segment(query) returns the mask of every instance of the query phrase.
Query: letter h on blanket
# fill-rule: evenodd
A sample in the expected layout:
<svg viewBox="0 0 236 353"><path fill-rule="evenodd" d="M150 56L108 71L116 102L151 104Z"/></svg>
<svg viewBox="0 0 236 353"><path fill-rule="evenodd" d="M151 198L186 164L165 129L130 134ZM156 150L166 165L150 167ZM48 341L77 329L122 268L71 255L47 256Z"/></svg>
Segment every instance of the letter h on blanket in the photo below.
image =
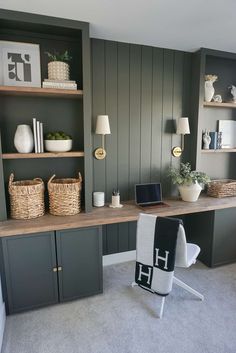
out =
<svg viewBox="0 0 236 353"><path fill-rule="evenodd" d="M186 243L185 231L181 220L173 218L163 218L147 214L140 214L137 226L137 240L136 261L135 282L132 283L132 286L138 285L142 288L158 295L162 296L162 300L160 312L160 319L162 316L164 307L165 297L171 292L173 282L200 298L202 301L205 297L181 281L174 277L174 267L188 267L195 263L200 250L199 246L194 244Z"/></svg>

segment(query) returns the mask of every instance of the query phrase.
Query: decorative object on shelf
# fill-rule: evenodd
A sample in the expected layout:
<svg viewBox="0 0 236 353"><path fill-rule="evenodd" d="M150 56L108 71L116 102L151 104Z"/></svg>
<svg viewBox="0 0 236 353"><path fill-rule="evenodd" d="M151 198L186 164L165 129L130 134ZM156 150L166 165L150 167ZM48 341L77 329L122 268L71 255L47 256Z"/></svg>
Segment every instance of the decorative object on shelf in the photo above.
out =
<svg viewBox="0 0 236 353"><path fill-rule="evenodd" d="M74 215L80 213L81 209L81 197L82 181L82 177L79 172L78 178L74 178L54 179L55 175L52 176L48 182L47 186L49 195L49 212L54 215L59 216Z"/></svg>
<svg viewBox="0 0 236 353"><path fill-rule="evenodd" d="M14 140L14 145L16 149L19 153L28 153L32 152L34 146L34 142L33 135L31 128L29 125L21 124L22 125L18 125L15 133Z"/></svg>
<svg viewBox="0 0 236 353"><path fill-rule="evenodd" d="M109 207L114 208L122 208L123 206L124 205L120 204L120 193L118 189L114 189L112 193L112 202L109 206Z"/></svg>
<svg viewBox="0 0 236 353"><path fill-rule="evenodd" d="M70 135L64 133L63 131L58 131L60 132L52 132L47 134L45 138L45 149L50 152L66 152L71 150L72 148L72 139Z"/></svg>
<svg viewBox="0 0 236 353"><path fill-rule="evenodd" d="M48 79L50 80L69 81L69 66L68 62L72 59L69 55L67 49L64 53L60 54L56 51L54 54L47 52L44 53L47 54L50 61L48 64Z"/></svg>
<svg viewBox="0 0 236 353"><path fill-rule="evenodd" d="M181 147L177 146L172 149L172 155L175 157L180 157L182 153L184 150L184 135L186 134L190 134L189 122L188 117L182 117L178 119L176 134L180 134L181 136Z"/></svg>
<svg viewBox="0 0 236 353"><path fill-rule="evenodd" d="M213 97L213 101L217 103L222 103L222 99L221 95L217 94L219 95L214 95Z"/></svg>
<svg viewBox="0 0 236 353"><path fill-rule="evenodd" d="M211 138L209 133L206 129L205 132L204 132L202 137L203 143L203 149L209 149L210 144L211 142Z"/></svg>
<svg viewBox="0 0 236 353"><path fill-rule="evenodd" d="M233 97L232 100L233 103L236 103L236 87L234 85L230 85L232 86L229 86L230 92Z"/></svg>
<svg viewBox="0 0 236 353"><path fill-rule="evenodd" d="M93 192L93 206L97 207L101 207L104 206L105 202L105 193L103 192Z"/></svg>
<svg viewBox="0 0 236 353"><path fill-rule="evenodd" d="M34 44L18 42L6 41L0 41L0 84L8 86L20 86L37 87L41 87L40 59L40 52L38 44Z"/></svg>
<svg viewBox="0 0 236 353"><path fill-rule="evenodd" d="M222 133L221 136L222 136L221 143L222 148L235 148L236 146L236 121L232 120L219 120L218 123L218 130Z"/></svg>
<svg viewBox="0 0 236 353"><path fill-rule="evenodd" d="M214 95L215 91L213 84L218 78L216 75L205 75L205 101L210 103Z"/></svg>
<svg viewBox="0 0 236 353"><path fill-rule="evenodd" d="M202 187L210 182L210 179L205 173L201 172L193 171L192 172L190 163L186 162L188 163L181 163L180 165L180 169L175 168L171 168L169 174L172 180L173 184L177 184L181 197L183 201L191 202L195 202L198 198L202 189Z"/></svg>
<svg viewBox="0 0 236 353"><path fill-rule="evenodd" d="M97 117L95 134L99 134L102 135L102 147L97 148L94 152L94 155L96 159L101 160L105 158L106 156L106 152L104 146L104 136L107 134L111 134L108 115L98 115Z"/></svg>
<svg viewBox="0 0 236 353"><path fill-rule="evenodd" d="M236 196L236 180L228 179L222 179L220 180L213 180L208 184L207 191L207 195L213 197L220 198L225 197Z"/></svg>
<svg viewBox="0 0 236 353"><path fill-rule="evenodd" d="M30 219L39 217L44 215L45 211L44 198L44 184L41 178L36 178L32 180L14 181L14 174L12 173L9 178L9 184L8 189L10 196L10 202L11 218L16 219Z"/></svg>
<svg viewBox="0 0 236 353"><path fill-rule="evenodd" d="M43 123L39 121L36 120L36 118L33 118L33 127L34 139L35 153L44 153L43 132Z"/></svg>
<svg viewBox="0 0 236 353"><path fill-rule="evenodd" d="M222 149L222 133L220 130L217 134L217 149Z"/></svg>
<svg viewBox="0 0 236 353"><path fill-rule="evenodd" d="M215 131L211 131L213 132L209 132L209 133L211 140L209 147L211 149L215 149L213 150L217 149L217 141L218 133Z"/></svg>

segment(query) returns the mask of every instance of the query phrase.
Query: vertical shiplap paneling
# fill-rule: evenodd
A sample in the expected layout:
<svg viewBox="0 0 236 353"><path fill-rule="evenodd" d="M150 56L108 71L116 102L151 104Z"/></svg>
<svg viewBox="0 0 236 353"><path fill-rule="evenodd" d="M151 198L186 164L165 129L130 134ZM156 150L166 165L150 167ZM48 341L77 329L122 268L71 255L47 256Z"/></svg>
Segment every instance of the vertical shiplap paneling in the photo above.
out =
<svg viewBox="0 0 236 353"><path fill-rule="evenodd" d="M105 73L105 84L106 90L105 94L106 108L106 113L109 117L111 131L111 135L108 135L105 137L106 141L106 148L107 152L106 161L106 201L111 203L111 198L112 190L118 186L118 77L117 72L118 64L117 60L118 52L118 46L116 42L107 41L105 44L105 60L106 64Z"/></svg>
<svg viewBox="0 0 236 353"><path fill-rule="evenodd" d="M174 56L174 51L165 49L163 58L164 62L163 69L163 100L162 135L162 150L161 173L161 178L162 188L164 196L170 195L171 186L171 182L166 176L168 172L168 169L171 164L171 156L172 130L173 98L173 88L174 84L173 80Z"/></svg>
<svg viewBox="0 0 236 353"><path fill-rule="evenodd" d="M116 186L120 188L122 200L134 198L134 185L139 182L162 181L164 194L169 195L171 191L171 183L165 176L170 165L178 165L179 160L171 157L172 146L179 143L179 137L173 134L173 120L180 116L189 116L189 103L191 68L191 54L157 48L99 40L92 40L93 102L93 119L99 114L109 114L112 135L106 137L106 144L107 156L105 161L94 161L94 189L106 191L106 200L110 201L112 189ZM108 225L104 227L104 237L103 242L104 254L108 254L135 249L136 243L136 222ZM100 145L101 141L100 136L94 136L94 148Z"/></svg>
<svg viewBox="0 0 236 353"><path fill-rule="evenodd" d="M141 141L140 139L141 155L140 171L141 175L141 182L150 182L151 176L151 141L152 119L152 48L150 47L142 46L141 77L141 132Z"/></svg>
<svg viewBox="0 0 236 353"><path fill-rule="evenodd" d="M163 99L163 49L157 48L153 48L153 67L152 90L152 120L151 143L151 181L153 182L160 181L161 177L161 166L162 144L162 133L161 135L162 127L162 121Z"/></svg>
<svg viewBox="0 0 236 353"><path fill-rule="evenodd" d="M93 135L93 150L101 146L101 136L94 134L95 130L96 120L97 115L105 114L105 45L104 41L97 40L93 40L92 51L92 115L93 119L92 123ZM94 191L105 191L106 187L105 160L100 161L93 158L93 169L94 175L93 179L94 183L93 188Z"/></svg>
<svg viewBox="0 0 236 353"><path fill-rule="evenodd" d="M130 106L130 125L129 148L130 157L129 170L129 199L134 199L134 185L140 182L140 153L141 149L140 142L141 131L140 127L141 111L141 103L140 99L141 91L141 46L137 45L131 45L130 48Z"/></svg>
<svg viewBox="0 0 236 353"><path fill-rule="evenodd" d="M118 185L121 195L121 200L127 200L129 195L128 196L129 178L129 44L118 43Z"/></svg>

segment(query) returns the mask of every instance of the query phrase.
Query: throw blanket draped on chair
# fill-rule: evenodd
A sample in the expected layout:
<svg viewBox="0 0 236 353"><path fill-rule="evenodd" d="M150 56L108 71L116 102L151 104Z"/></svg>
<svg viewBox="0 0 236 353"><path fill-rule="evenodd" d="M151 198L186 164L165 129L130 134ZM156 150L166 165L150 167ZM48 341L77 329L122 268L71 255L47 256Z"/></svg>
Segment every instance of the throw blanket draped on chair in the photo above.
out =
<svg viewBox="0 0 236 353"><path fill-rule="evenodd" d="M171 218L163 218L141 213L137 225L137 249L136 262L135 281L140 287L162 296L168 295L172 288L175 260L177 237L179 229L179 225L182 224L182 220Z"/></svg>

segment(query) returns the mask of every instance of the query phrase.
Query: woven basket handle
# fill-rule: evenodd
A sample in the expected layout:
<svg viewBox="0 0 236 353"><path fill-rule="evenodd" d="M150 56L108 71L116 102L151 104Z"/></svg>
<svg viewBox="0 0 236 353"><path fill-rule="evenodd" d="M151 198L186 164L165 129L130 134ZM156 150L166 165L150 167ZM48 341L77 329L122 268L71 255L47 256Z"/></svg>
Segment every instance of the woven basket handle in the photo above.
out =
<svg viewBox="0 0 236 353"><path fill-rule="evenodd" d="M80 171L78 174L78 178L81 183L82 181L82 177Z"/></svg>
<svg viewBox="0 0 236 353"><path fill-rule="evenodd" d="M32 180L42 182L44 181L40 178L35 178Z"/></svg>
<svg viewBox="0 0 236 353"><path fill-rule="evenodd" d="M57 175L53 174L55 175L51 175L53 176L49 179L48 184L49 185L55 177Z"/></svg>
<svg viewBox="0 0 236 353"><path fill-rule="evenodd" d="M14 179L14 173L11 173L9 177L9 188L12 184Z"/></svg>

